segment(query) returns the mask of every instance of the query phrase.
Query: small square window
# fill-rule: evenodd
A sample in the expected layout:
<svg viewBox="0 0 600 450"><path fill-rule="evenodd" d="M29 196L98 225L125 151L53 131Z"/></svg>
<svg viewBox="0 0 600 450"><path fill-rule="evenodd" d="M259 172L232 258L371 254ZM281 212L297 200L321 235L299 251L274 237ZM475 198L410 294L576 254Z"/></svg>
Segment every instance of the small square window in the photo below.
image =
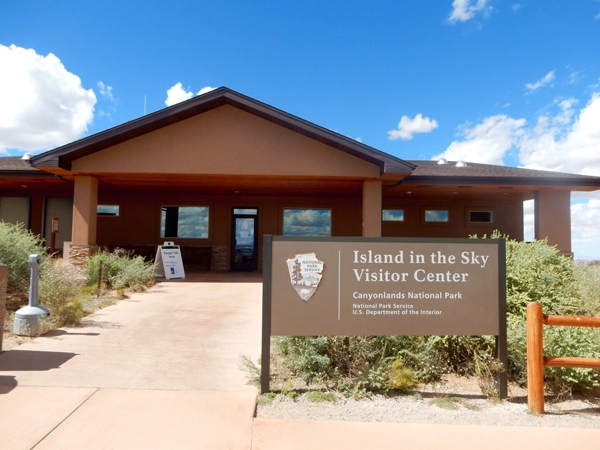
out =
<svg viewBox="0 0 600 450"><path fill-rule="evenodd" d="M257 215L259 211L255 208L234 208L233 213L237 215Z"/></svg>
<svg viewBox="0 0 600 450"><path fill-rule="evenodd" d="M447 210L425 210L425 222L449 222L449 211Z"/></svg>
<svg viewBox="0 0 600 450"><path fill-rule="evenodd" d="M470 211L469 214L469 221L472 223L492 223L492 212L490 211Z"/></svg>
<svg viewBox="0 0 600 450"><path fill-rule="evenodd" d="M387 209L382 211L382 220L385 221L401 222L404 221L404 210L387 210Z"/></svg>
<svg viewBox="0 0 600 450"><path fill-rule="evenodd" d="M118 205L110 205L98 204L97 207L97 215L100 216L110 216L114 217L119 216L120 210L120 206Z"/></svg>

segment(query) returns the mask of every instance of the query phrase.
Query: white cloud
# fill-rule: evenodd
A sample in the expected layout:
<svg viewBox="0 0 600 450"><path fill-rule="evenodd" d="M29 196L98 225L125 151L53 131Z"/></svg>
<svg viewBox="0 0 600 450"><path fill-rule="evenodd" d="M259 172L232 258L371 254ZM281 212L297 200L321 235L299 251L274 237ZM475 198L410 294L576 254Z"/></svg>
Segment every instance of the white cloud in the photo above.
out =
<svg viewBox="0 0 600 450"><path fill-rule="evenodd" d="M167 98L164 103L168 106L171 106L175 104L189 99L195 95L191 91L187 91L183 89L182 84L179 82L167 90ZM216 89L212 87L208 86L201 89L196 95L201 95Z"/></svg>
<svg viewBox="0 0 600 450"><path fill-rule="evenodd" d="M432 131L438 127L438 123L436 120L432 120L427 117L423 117L419 112L413 120L406 116L402 116L397 129L388 131L388 138L391 140L395 140L399 138L405 140L411 140L414 133L427 133Z"/></svg>
<svg viewBox="0 0 600 450"><path fill-rule="evenodd" d="M585 106L578 111L575 107L578 102L575 98L558 98L554 103L555 113L539 116L536 123L528 127L525 119L516 119L503 115L489 116L474 126L464 124L459 131L460 140L453 141L445 151L431 159L445 158L449 160L460 160L492 164L504 164L504 159L512 149L517 151L520 165L527 168L600 176L600 91L593 94Z"/></svg>
<svg viewBox="0 0 600 450"><path fill-rule="evenodd" d="M459 133L464 139L460 141L453 141L447 149L442 153L433 157L432 159L445 158L449 160L462 160L490 164L503 164L502 160L506 153L520 141L526 121L525 119L513 119L504 115L496 115L484 119L481 123L471 127L464 126Z"/></svg>
<svg viewBox="0 0 600 450"><path fill-rule="evenodd" d="M112 95L113 88L110 86L106 85L101 81L100 80L97 84L100 94L108 100L112 101L113 99L113 93Z"/></svg>
<svg viewBox="0 0 600 450"><path fill-rule="evenodd" d="M541 117L538 121L538 125L528 133L525 139L521 142L519 158L521 164L528 168L549 170L600 176L600 93L595 93L588 102L580 111L574 122L571 122L572 110L574 99L565 100L559 103L561 111L555 118Z"/></svg>
<svg viewBox="0 0 600 450"><path fill-rule="evenodd" d="M208 86L203 88L197 93L197 95L201 95L209 92L216 89L216 88Z"/></svg>
<svg viewBox="0 0 600 450"><path fill-rule="evenodd" d="M577 110L577 100L573 98L557 98L552 106L556 112L540 116L534 124L528 127L525 119L515 119L502 115L487 117L475 126L465 126L459 131L463 139L452 142L446 151L432 159L443 157L450 160L462 159L467 161L494 164L503 164L503 160L513 148L517 151L519 163L525 168L600 176L600 92L595 92L583 107ZM600 192L593 193L573 193L574 202L571 209L572 219L572 248L577 258L587 259L592 258L600 259ZM525 202L525 239L533 238L534 219L532 203Z"/></svg>
<svg viewBox="0 0 600 450"><path fill-rule="evenodd" d="M578 103L577 99L573 98L569 98L565 99L557 99L555 103L558 105L561 111L558 115L553 118L554 123L565 125L571 122L572 117L575 112L573 106Z"/></svg>
<svg viewBox="0 0 600 450"><path fill-rule="evenodd" d="M27 151L44 150L70 142L78 138L86 131L94 116L94 106L97 100L92 89L87 90L83 88L79 77L67 71L60 59L51 53L46 56L39 55L32 49L26 49L13 45L7 47L0 44L0 99L0 154L11 148Z"/></svg>
<svg viewBox="0 0 600 450"><path fill-rule="evenodd" d="M175 104L189 99L193 96L192 92L185 91L182 87L182 84L179 82L167 90L167 98L164 103L168 106L171 106Z"/></svg>
<svg viewBox="0 0 600 450"><path fill-rule="evenodd" d="M484 12L490 9L486 6L488 0L478 0L474 3L470 0L454 0L452 4L453 9L448 19L451 23L468 21L474 17L476 13L480 12Z"/></svg>
<svg viewBox="0 0 600 450"><path fill-rule="evenodd" d="M107 85L101 81L97 82L98 91L100 95L99 103L97 105L98 109L96 113L96 117L101 118L110 118L116 110L116 103L115 99L113 95L113 90L112 86Z"/></svg>
<svg viewBox="0 0 600 450"><path fill-rule="evenodd" d="M552 82L555 78L555 70L551 71L542 78L534 83L528 83L524 86L531 92L533 92L544 86L545 86Z"/></svg>

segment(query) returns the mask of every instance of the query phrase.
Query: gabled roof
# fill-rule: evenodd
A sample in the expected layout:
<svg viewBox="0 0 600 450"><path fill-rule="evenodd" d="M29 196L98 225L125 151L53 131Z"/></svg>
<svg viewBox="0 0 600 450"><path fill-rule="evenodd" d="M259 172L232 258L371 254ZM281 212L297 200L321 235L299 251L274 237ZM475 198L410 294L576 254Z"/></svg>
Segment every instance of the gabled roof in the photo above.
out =
<svg viewBox="0 0 600 450"><path fill-rule="evenodd" d="M32 165L36 167L58 167L70 171L72 161L145 134L187 119L224 105L232 106L327 145L379 166L381 174L391 173L406 174L411 173L414 165L351 139L229 89L222 87L118 126L46 152L31 159Z"/></svg>
<svg viewBox="0 0 600 450"><path fill-rule="evenodd" d="M457 166L457 161L449 161L445 164L440 164L436 161L408 161L416 167L411 174L403 180L401 184L465 184L488 185L543 185L581 187L591 187L600 188L600 177L521 168L467 162L465 167Z"/></svg>
<svg viewBox="0 0 600 450"><path fill-rule="evenodd" d="M18 171L22 170L26 171L31 170L35 171L36 169L31 167L28 160L24 160L22 157L16 156L8 156L0 158L0 170L9 170Z"/></svg>
<svg viewBox="0 0 600 450"><path fill-rule="evenodd" d="M8 156L6 157L0 157L0 172L3 177L18 177L22 176L33 177L54 177L54 175L41 171L31 166L28 160L23 160L22 157L16 156Z"/></svg>

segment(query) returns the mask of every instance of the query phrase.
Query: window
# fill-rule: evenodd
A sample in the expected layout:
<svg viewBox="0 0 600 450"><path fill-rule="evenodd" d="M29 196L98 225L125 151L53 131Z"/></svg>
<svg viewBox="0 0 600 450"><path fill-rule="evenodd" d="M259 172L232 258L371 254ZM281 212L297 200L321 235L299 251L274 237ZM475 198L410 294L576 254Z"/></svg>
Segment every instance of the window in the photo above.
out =
<svg viewBox="0 0 600 450"><path fill-rule="evenodd" d="M470 211L469 214L469 222L474 223L492 223L492 212L490 211Z"/></svg>
<svg viewBox="0 0 600 450"><path fill-rule="evenodd" d="M255 208L234 208L233 213L237 215L257 215L259 211Z"/></svg>
<svg viewBox="0 0 600 450"><path fill-rule="evenodd" d="M98 204L97 207L97 215L100 216L112 216L114 217L119 216L120 210L120 206L118 205L114 205Z"/></svg>
<svg viewBox="0 0 600 450"><path fill-rule="evenodd" d="M449 222L449 214L448 210L425 210L425 222Z"/></svg>
<svg viewBox="0 0 600 450"><path fill-rule="evenodd" d="M331 209L298 209L286 208L283 212L284 225L283 226L283 234L290 236L331 236Z"/></svg>
<svg viewBox="0 0 600 450"><path fill-rule="evenodd" d="M404 210L383 210L382 213L382 220L385 221L390 221L403 222L404 220Z"/></svg>
<svg viewBox="0 0 600 450"><path fill-rule="evenodd" d="M200 207L163 206L161 213L161 232L160 236L163 238L208 238L209 224L209 208L204 206Z"/></svg>

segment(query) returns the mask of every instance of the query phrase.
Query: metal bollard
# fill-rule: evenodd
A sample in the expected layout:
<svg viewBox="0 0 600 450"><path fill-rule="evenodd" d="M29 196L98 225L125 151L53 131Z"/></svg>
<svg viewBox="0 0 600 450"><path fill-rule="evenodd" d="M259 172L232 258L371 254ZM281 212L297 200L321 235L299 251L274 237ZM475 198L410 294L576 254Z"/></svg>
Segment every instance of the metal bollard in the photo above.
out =
<svg viewBox="0 0 600 450"><path fill-rule="evenodd" d="M50 310L43 306L39 305L38 292L39 266L41 262L41 255L34 254L29 256L28 261L31 268L30 275L30 289L28 306L22 308L15 312L15 317L13 333L17 335L39 335L40 322L50 314Z"/></svg>

